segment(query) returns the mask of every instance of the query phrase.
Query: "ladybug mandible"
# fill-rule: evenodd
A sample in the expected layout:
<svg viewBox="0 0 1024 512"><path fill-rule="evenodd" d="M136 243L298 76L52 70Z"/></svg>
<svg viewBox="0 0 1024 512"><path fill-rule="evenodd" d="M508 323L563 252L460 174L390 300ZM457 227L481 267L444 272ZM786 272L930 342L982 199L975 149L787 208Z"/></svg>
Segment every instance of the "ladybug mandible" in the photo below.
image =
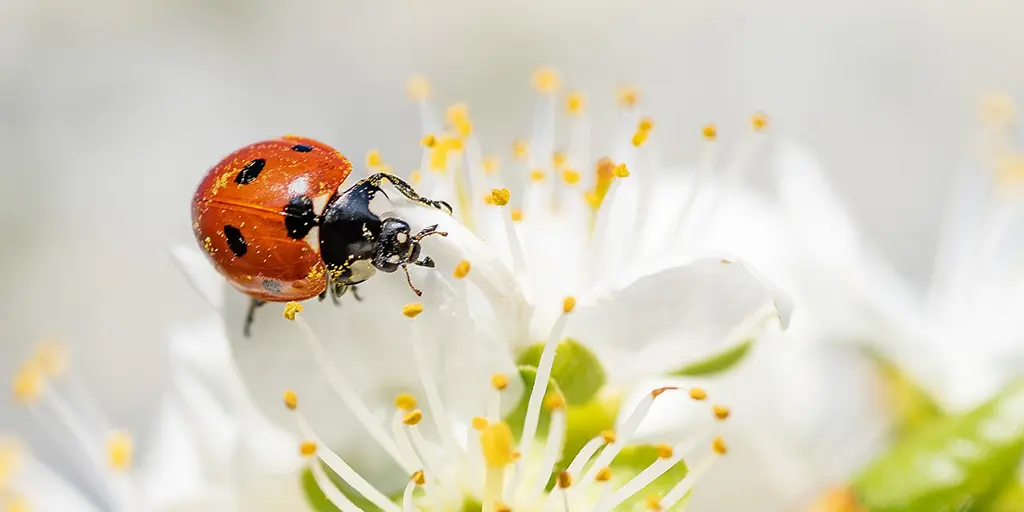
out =
<svg viewBox="0 0 1024 512"><path fill-rule="evenodd" d="M413 235L407 222L393 215L391 201L379 185L386 180L411 201L452 213L451 205L419 196L408 183L389 173L375 173L346 188L342 187L353 166L338 150L314 140L291 135L250 144L225 157L204 176L192 199L192 221L197 241L217 269L233 286L253 298L244 325L245 336L249 334L256 308L267 302L302 301L318 295L321 301L329 294L336 303L351 288L355 297L355 286L373 276L377 270L392 273L403 268L409 286L417 295L421 294L409 277L408 264L433 268L434 262L428 257L420 258L420 239L433 234L447 236L432 225Z"/></svg>

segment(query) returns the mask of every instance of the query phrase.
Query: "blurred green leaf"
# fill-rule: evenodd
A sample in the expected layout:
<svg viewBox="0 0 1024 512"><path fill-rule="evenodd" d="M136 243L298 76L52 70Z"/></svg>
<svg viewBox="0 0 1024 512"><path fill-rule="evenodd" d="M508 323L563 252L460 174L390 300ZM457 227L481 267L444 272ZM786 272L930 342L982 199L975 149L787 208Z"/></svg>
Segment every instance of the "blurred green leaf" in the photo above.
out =
<svg viewBox="0 0 1024 512"><path fill-rule="evenodd" d="M1024 484L1020 483L1019 474L1017 479L1009 483L998 495L993 501L993 503L989 510L993 512L1005 512L1024 511Z"/></svg>
<svg viewBox="0 0 1024 512"><path fill-rule="evenodd" d="M617 488L629 481L658 458L656 446L650 445L634 445L625 447L616 457L610 466L612 470L613 480L613 486ZM616 507L616 511L634 511L641 512L647 510L646 503L647 498L654 495L662 497L666 494L688 474L688 468L685 461L681 460L642 490ZM669 511L683 510L688 499L683 499L674 506L664 510Z"/></svg>
<svg viewBox="0 0 1024 512"><path fill-rule="evenodd" d="M504 419L508 424L516 437L521 436L526 413L529 404L530 394L537 376L537 371L535 367L527 365L520 365L518 369L524 385L524 392L515 408L508 413ZM542 405L536 434L543 437L547 434L550 422L550 412ZM564 396L557 383L553 378L549 378L545 394L545 399L552 394L561 395L564 402Z"/></svg>
<svg viewBox="0 0 1024 512"><path fill-rule="evenodd" d="M965 414L943 417L921 426L902 439L885 454L870 465L854 482L853 488L865 507L872 512L919 511L923 512L950 511L962 512L986 510L1013 479L1024 452L1024 381L1017 381L1008 386L990 401Z"/></svg>
<svg viewBox="0 0 1024 512"><path fill-rule="evenodd" d="M580 343L571 339L565 339L558 344L552 368L551 376L558 384L568 404L573 405L583 404L592 399L605 383L606 375L598 359L590 350ZM527 346L519 355L518 364L537 367L544 347L544 342Z"/></svg>
<svg viewBox="0 0 1024 512"><path fill-rule="evenodd" d="M709 376L718 374L726 371L732 368L741 362L749 352L753 345L754 341L752 338L741 342L736 346L697 362L689 363L676 370L669 372L669 375L676 376L686 376L690 377L699 376Z"/></svg>
<svg viewBox="0 0 1024 512"><path fill-rule="evenodd" d="M899 438L945 415L935 400L922 388L888 358L877 352L868 351L867 356L874 361L885 386L885 397L893 416L896 430L895 435Z"/></svg>
<svg viewBox="0 0 1024 512"><path fill-rule="evenodd" d="M618 397L598 395L585 404L567 407L567 429L563 452L562 460L558 465L558 471L564 470L569 464L571 460L588 441L602 432L614 428L621 401Z"/></svg>

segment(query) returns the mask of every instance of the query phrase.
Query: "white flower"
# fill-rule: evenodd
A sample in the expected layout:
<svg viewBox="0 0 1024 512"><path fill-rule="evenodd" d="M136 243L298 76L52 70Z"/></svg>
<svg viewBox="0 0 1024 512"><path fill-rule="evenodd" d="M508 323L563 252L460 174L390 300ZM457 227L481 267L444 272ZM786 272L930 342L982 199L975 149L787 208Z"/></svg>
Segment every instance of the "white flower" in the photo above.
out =
<svg viewBox="0 0 1024 512"><path fill-rule="evenodd" d="M69 369L67 350L55 342L44 343L19 369L12 379L14 398L59 451L58 466L48 466L33 456L25 442L16 437L0 435L0 504L9 512L68 512L110 510L127 512L305 510L307 506L296 471L302 462L287 434L267 424L251 405L237 376L232 377L226 339L221 333L219 347L203 330L224 331L218 321L193 330L177 329L171 334L171 357L173 385L163 397L155 428L144 444L145 450L137 455L133 435L115 427ZM33 439L44 437L34 432Z"/></svg>

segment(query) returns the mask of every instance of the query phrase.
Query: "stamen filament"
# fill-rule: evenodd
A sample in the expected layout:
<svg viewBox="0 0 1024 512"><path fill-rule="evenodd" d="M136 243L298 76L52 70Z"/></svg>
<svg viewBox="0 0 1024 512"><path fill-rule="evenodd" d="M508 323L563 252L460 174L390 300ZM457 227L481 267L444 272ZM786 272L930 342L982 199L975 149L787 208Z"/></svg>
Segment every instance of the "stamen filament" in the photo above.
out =
<svg viewBox="0 0 1024 512"><path fill-rule="evenodd" d="M706 436L699 436L678 444L672 447L673 456L666 458L659 458L645 468L615 492L608 508L613 508L641 491L682 460L685 454L691 451L698 443L693 439L702 439Z"/></svg>
<svg viewBox="0 0 1024 512"><path fill-rule="evenodd" d="M417 323L413 321L410 325L412 332L412 350L415 363L423 385L430 408L431 416L440 434L446 452L453 455L462 453L462 449L457 444L453 436L454 429L449 423L437 385L430 373L423 350L423 338Z"/></svg>
<svg viewBox="0 0 1024 512"><path fill-rule="evenodd" d="M484 489L482 503L482 512L496 512L498 504L502 495L504 483L504 468L488 467L486 471Z"/></svg>
<svg viewBox="0 0 1024 512"><path fill-rule="evenodd" d="M347 498L336 486L327 475L318 457L310 457L308 463L313 477L318 487L325 496L332 504L343 512L361 512L360 508Z"/></svg>
<svg viewBox="0 0 1024 512"><path fill-rule="evenodd" d="M419 430L416 425L407 425L407 431L412 440L412 444L420 459L422 461L425 472L431 476L434 481L441 480L440 467L434 453L430 450L431 446Z"/></svg>
<svg viewBox="0 0 1024 512"><path fill-rule="evenodd" d="M669 509L685 497L687 493L691 490L694 484L711 466L719 456L714 453L707 455L693 468L688 472L686 476L671 489L664 497L661 501L663 509Z"/></svg>
<svg viewBox="0 0 1024 512"><path fill-rule="evenodd" d="M529 450L532 445L538 425L540 411L552 370L557 348L568 319L568 312L563 312L556 321L545 344L542 354L538 363L536 377L532 388L524 421L523 431L519 445L525 450Z"/></svg>
<svg viewBox="0 0 1024 512"><path fill-rule="evenodd" d="M564 411L560 408L551 411L549 432L541 459L539 475L529 490L529 498L533 500L542 493L548 480L547 476L552 473L555 465L558 461L567 427L566 417Z"/></svg>
<svg viewBox="0 0 1024 512"><path fill-rule="evenodd" d="M394 413L391 426L392 430L392 436L395 440L400 452L409 465L422 468L423 464L419 459L405 431L405 426L403 419L406 413L401 410L399 410Z"/></svg>
<svg viewBox="0 0 1024 512"><path fill-rule="evenodd" d="M579 480L581 484L588 483L594 474L597 468L603 468L609 466L612 461L627 443L651 408L655 397L655 393L648 393L644 398L627 417L621 428L617 431L617 435L615 440L607 445L604 450L600 453L594 463L583 475Z"/></svg>
<svg viewBox="0 0 1024 512"><path fill-rule="evenodd" d="M417 484L412 480L410 480L405 488L403 493L402 504L402 512L415 512L417 509L413 502L413 492Z"/></svg>

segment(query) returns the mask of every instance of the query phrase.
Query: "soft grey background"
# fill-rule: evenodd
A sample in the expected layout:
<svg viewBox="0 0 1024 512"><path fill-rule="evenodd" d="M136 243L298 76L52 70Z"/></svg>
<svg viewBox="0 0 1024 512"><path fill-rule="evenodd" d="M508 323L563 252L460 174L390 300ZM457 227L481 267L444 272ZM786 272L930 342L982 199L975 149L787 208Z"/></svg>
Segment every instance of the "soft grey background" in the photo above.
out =
<svg viewBox="0 0 1024 512"><path fill-rule="evenodd" d="M544 64L558 68L569 85L587 90L595 110L612 99L616 84L629 81L643 88L646 108L655 115L666 161L692 157L701 123L717 121L726 141L755 109L770 112L775 130L804 141L818 152L839 190L872 239L913 280L927 277L948 177L963 149L977 94L992 87L1015 89L1024 79L1023 3L1008 0L916 1L718 0L562 1L343 0L269 1L0 0L0 278L6 289L0 319L7 334L0 342L0 375L7 376L37 338L57 335L74 348L75 370L116 420L143 431L155 406L153 396L163 380L165 326L202 315L206 309L171 266L164 248L177 243L192 243L188 215L191 192L205 170L237 145L283 133L301 133L332 143L361 163L366 149L379 146L386 160L403 173L418 165L418 119L403 87L411 73L427 73L442 101L461 99L470 103L478 131L505 154L512 139L525 135L532 110L531 71ZM4 395L0 402L0 429L28 425Z"/></svg>

